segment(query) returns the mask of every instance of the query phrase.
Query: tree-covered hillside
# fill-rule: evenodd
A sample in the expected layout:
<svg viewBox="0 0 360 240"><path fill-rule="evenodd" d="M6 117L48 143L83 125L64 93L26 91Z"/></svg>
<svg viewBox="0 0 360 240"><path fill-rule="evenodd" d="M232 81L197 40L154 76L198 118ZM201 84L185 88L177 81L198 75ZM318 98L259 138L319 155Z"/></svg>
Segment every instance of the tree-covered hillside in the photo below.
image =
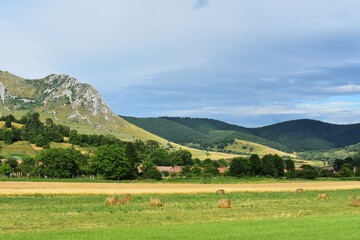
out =
<svg viewBox="0 0 360 240"><path fill-rule="evenodd" d="M284 145L257 136L249 132L246 128L211 119L199 118L180 118L172 117L150 118L123 117L128 121L150 132L174 142L181 144L200 148L201 149L215 149L219 150L223 149L228 145L233 143L235 139L240 139L261 144L284 151L288 151L290 149Z"/></svg>
<svg viewBox="0 0 360 240"><path fill-rule="evenodd" d="M213 148L222 149L237 139L249 141L265 145L277 149L290 152L294 151L299 152L317 150L324 150L336 148L340 148L359 143L360 141L360 124L342 125L333 124L312 120L295 120L258 128L246 128L211 119L197 118L164 117L158 118L142 118L126 117L127 120L140 127L155 134L184 145L188 145L197 144L199 148Z"/></svg>
<svg viewBox="0 0 360 240"><path fill-rule="evenodd" d="M311 120L297 120L285 122L264 127L251 129L249 130L255 135L283 144L296 151L321 150L343 147L355 144L360 142L360 124L342 125L331 124L319 121Z"/></svg>

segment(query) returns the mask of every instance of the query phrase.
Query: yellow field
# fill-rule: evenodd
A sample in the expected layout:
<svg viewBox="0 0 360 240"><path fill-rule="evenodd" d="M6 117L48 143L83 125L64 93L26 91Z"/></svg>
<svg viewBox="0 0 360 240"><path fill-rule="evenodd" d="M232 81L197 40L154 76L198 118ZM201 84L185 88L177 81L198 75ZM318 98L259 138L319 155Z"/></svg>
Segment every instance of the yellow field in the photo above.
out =
<svg viewBox="0 0 360 240"><path fill-rule="evenodd" d="M150 194L191 193L215 193L216 190L221 189L225 189L226 192L290 192L294 191L298 188L303 188L305 191L310 190L330 190L353 189L360 189L360 184L356 181L326 182L315 182L297 182L275 183L251 183L229 184L181 184L153 183L79 183L57 182L0 182L0 195L19 195L48 194L54 195L59 194L68 194L72 195L87 194L122 194L126 193L143 194Z"/></svg>
<svg viewBox="0 0 360 240"><path fill-rule="evenodd" d="M24 126L24 125L18 123L12 122L11 125L16 128L20 128ZM4 121L0 121L0 128L3 128L5 124L5 122Z"/></svg>

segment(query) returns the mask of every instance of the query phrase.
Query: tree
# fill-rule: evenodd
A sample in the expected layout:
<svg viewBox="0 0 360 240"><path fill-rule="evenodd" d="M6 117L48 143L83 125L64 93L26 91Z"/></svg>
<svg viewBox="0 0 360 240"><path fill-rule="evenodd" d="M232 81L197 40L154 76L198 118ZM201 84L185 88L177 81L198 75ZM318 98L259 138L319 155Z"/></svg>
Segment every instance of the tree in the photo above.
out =
<svg viewBox="0 0 360 240"><path fill-rule="evenodd" d="M136 150L134 143L130 142L128 143L127 144L125 150L125 155L126 157L130 162L133 168L134 167L138 167L136 166L140 163L140 159Z"/></svg>
<svg viewBox="0 0 360 240"><path fill-rule="evenodd" d="M256 175L260 175L261 174L263 169L262 162L260 158L257 154L252 154L249 159L250 161L251 166L251 170L252 174Z"/></svg>
<svg viewBox="0 0 360 240"><path fill-rule="evenodd" d="M145 179L151 179L160 180L162 179L162 175L160 171L158 171L155 165L150 161L145 161L142 167L142 177Z"/></svg>
<svg viewBox="0 0 360 240"><path fill-rule="evenodd" d="M240 176L245 176L249 174L251 169L251 164L249 159L247 158L246 158L237 157L233 159L230 164L229 173L231 176L242 177Z"/></svg>
<svg viewBox="0 0 360 240"><path fill-rule="evenodd" d="M12 144L14 141L14 136L11 130L5 130L4 132L3 130L2 138L6 144Z"/></svg>
<svg viewBox="0 0 360 240"><path fill-rule="evenodd" d="M350 163L347 163L343 164L343 165L339 171L339 176L344 177L352 177L354 176L353 167Z"/></svg>
<svg viewBox="0 0 360 240"><path fill-rule="evenodd" d="M69 178L77 176L79 173L79 164L76 162L84 157L81 152L74 149L69 148L67 149L48 149L41 152L36 158L38 164L38 168L37 170L39 174L54 178Z"/></svg>
<svg viewBox="0 0 360 240"><path fill-rule="evenodd" d="M342 166L344 163L345 165L345 161L342 159L336 159L333 163L333 167L336 173L337 172L338 172Z"/></svg>
<svg viewBox="0 0 360 240"><path fill-rule="evenodd" d="M204 176L215 176L219 174L219 169L218 171L219 164L215 161L209 160L211 159L207 159L203 161L203 172Z"/></svg>
<svg viewBox="0 0 360 240"><path fill-rule="evenodd" d="M13 172L11 167L6 163L0 163L0 175L3 175L8 177Z"/></svg>
<svg viewBox="0 0 360 240"><path fill-rule="evenodd" d="M314 169L305 169L301 171L299 171L298 176L302 178L312 180L317 178L318 176L318 172Z"/></svg>
<svg viewBox="0 0 360 240"><path fill-rule="evenodd" d="M150 153L154 151L159 148L160 148L160 143L154 140L148 140L147 142L146 140L145 148L147 153Z"/></svg>
<svg viewBox="0 0 360 240"><path fill-rule="evenodd" d="M190 152L186 150L181 149L176 151L172 153L171 154L171 163L174 165L179 165L183 166L188 165L193 165L192 155L191 152Z"/></svg>
<svg viewBox="0 0 360 240"><path fill-rule="evenodd" d="M273 157L274 164L275 170L275 178L280 177L284 175L284 170L285 166L284 162L282 158L276 154Z"/></svg>
<svg viewBox="0 0 360 240"><path fill-rule="evenodd" d="M8 164L11 168L13 172L17 172L18 170L18 161L14 158L8 158L10 159L6 160L6 164Z"/></svg>
<svg viewBox="0 0 360 240"><path fill-rule="evenodd" d="M118 145L105 145L97 148L91 160L91 167L95 173L103 176L108 179L115 179L119 180L124 179L134 179L136 175L136 168L131 164L130 160L126 158L124 149Z"/></svg>
<svg viewBox="0 0 360 240"><path fill-rule="evenodd" d="M5 126L7 128L11 128L12 126L11 121L8 117L8 119L6 119L4 127Z"/></svg>
<svg viewBox="0 0 360 240"><path fill-rule="evenodd" d="M285 167L288 172L292 172L295 171L295 166L294 161L290 160L292 159L288 159L283 163L285 163Z"/></svg>
<svg viewBox="0 0 360 240"><path fill-rule="evenodd" d="M172 164L169 159L169 155L167 151L165 149L159 148L155 150L148 155L148 160L154 163L155 165L160 166L171 166Z"/></svg>
<svg viewBox="0 0 360 240"><path fill-rule="evenodd" d="M35 165L35 160L33 158L29 157L26 157L22 159L22 163L19 165L19 169L22 175L25 175L30 176L30 174L34 171Z"/></svg>
<svg viewBox="0 0 360 240"><path fill-rule="evenodd" d="M263 175L268 175L274 177L275 177L276 173L276 170L272 154L267 154L269 155L264 155L262 159L263 169L262 171Z"/></svg>

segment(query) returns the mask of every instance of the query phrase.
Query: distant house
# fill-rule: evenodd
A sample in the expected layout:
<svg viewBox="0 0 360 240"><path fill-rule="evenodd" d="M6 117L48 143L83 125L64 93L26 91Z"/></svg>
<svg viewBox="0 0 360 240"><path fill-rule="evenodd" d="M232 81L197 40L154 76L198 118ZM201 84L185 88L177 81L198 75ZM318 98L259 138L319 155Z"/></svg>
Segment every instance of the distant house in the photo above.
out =
<svg viewBox="0 0 360 240"><path fill-rule="evenodd" d="M216 169L219 171L220 174L226 173L224 172L228 171L229 167L220 167Z"/></svg>
<svg viewBox="0 0 360 240"><path fill-rule="evenodd" d="M182 169L182 166L158 166L156 167L158 171L163 172L169 172L167 173L172 174L181 173Z"/></svg>
<svg viewBox="0 0 360 240"><path fill-rule="evenodd" d="M334 166L327 166L322 168L323 170L327 170L332 172L335 173L335 171L333 167Z"/></svg>

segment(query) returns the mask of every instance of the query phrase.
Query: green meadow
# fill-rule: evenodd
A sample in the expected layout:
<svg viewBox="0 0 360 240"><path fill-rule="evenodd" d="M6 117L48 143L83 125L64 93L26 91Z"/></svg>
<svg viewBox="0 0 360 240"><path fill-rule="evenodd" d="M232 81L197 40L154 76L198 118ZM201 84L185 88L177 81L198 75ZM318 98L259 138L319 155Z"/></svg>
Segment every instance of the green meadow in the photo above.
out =
<svg viewBox="0 0 360 240"><path fill-rule="evenodd" d="M135 195L134 201L126 205L118 206L104 206L105 195L50 196L44 195L0 197L0 239L186 239L335 239L357 239L360 234L360 208L349 206L350 200L354 197L360 196L360 190L342 190L340 191L327 191L330 199L324 200L318 198L319 191L306 191L302 193L289 192L263 193L230 193L223 196L212 194L181 194L151 195L145 194ZM216 202L222 198L229 198L232 202L232 209L217 209ZM150 197L162 198L164 207L150 207L149 202Z"/></svg>

